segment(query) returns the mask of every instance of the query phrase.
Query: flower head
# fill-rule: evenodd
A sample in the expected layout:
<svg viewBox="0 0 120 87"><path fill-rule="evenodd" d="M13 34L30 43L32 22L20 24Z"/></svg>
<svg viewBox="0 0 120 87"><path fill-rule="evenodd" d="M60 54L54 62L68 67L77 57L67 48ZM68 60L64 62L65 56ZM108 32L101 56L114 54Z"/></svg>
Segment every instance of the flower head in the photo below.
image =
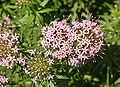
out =
<svg viewBox="0 0 120 87"><path fill-rule="evenodd" d="M0 75L0 86L4 84L4 83L8 83L8 78L7 78L4 76Z"/></svg>
<svg viewBox="0 0 120 87"><path fill-rule="evenodd" d="M96 24L98 23L86 20L83 20L82 23L76 22L71 23L73 24L72 30L73 29L76 33L76 37L77 37L75 41L74 42L74 54L71 55L69 60L70 60L69 62L71 65L80 66L84 64L86 60L88 60L96 56L96 54L100 51L103 44L103 37L104 39L103 32L102 33L101 28Z"/></svg>
<svg viewBox="0 0 120 87"><path fill-rule="evenodd" d="M72 44L73 38L71 34L73 32L71 28L67 23L66 21L62 21L58 22L56 21L54 21L50 23L49 27L45 27L42 29L42 33L44 36L44 38L42 42L43 45L49 48L53 48L50 50L52 54L51 53L52 57L59 58L61 59L62 58L68 57L66 56L69 55L72 51L73 42Z"/></svg>
<svg viewBox="0 0 120 87"><path fill-rule="evenodd" d="M49 74L50 75L51 75L50 72L51 67L52 69L53 60L47 59L42 56L42 54L36 54L38 55L34 55L34 57L30 57L32 58L27 61L26 62L27 68L24 69L26 73L26 74L33 75L36 77L36 76L44 79L49 79L47 78ZM33 78L32 80L34 80Z"/></svg>
<svg viewBox="0 0 120 87"><path fill-rule="evenodd" d="M54 59L54 57L59 59L64 58L68 59L68 63L73 66L80 66L84 64L85 64L86 60L89 60L96 56L96 54L100 51L103 44L103 40L104 36L102 31L101 30L101 29L96 22L94 22L87 20L83 20L81 23L76 21L72 22L73 23L68 23L65 21L58 21L60 22L55 21L51 22L49 26L42 29L43 38L42 42L41 42L43 46L48 48L50 49L45 52L45 56L51 55Z"/></svg>
<svg viewBox="0 0 120 87"><path fill-rule="evenodd" d="M0 65L3 66L7 66L8 68L12 68L12 67L14 63L15 62L19 63L17 62L21 60L17 59L21 56L18 54L19 48L14 44L16 44L16 40L17 42L19 37L17 34L13 35L11 31L9 29L9 25L6 24L10 24L9 21L10 23L10 19L8 17L4 17L4 20L0 21L0 24L1 22L2 26L0 26Z"/></svg>

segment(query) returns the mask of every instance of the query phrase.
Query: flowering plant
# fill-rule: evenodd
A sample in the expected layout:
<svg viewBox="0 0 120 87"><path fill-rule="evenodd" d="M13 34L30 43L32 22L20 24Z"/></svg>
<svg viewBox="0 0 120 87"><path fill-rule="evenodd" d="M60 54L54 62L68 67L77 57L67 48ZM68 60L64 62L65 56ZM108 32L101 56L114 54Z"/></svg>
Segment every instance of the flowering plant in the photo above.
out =
<svg viewBox="0 0 120 87"><path fill-rule="evenodd" d="M89 20L84 20L80 23L76 21L75 21L71 23L67 23L66 21L58 21L60 22L55 21L51 22L49 27L45 27L42 29L42 33L44 37L43 36L42 45L45 47L49 48L49 50L45 52L46 56L50 55L54 58L60 58L58 59L67 58L69 65L76 66L80 66L84 64L85 62L86 61L93 58L97 55L98 52L100 52L101 48L103 45L103 39L104 37L100 27L98 26L96 22L88 21Z"/></svg>
<svg viewBox="0 0 120 87"><path fill-rule="evenodd" d="M120 17L120 9L119 0L99 0L101 1L93 0L0 0L0 87L81 87L119 87L120 83L119 75L120 69L120 53L119 55L120 47L120 32L119 27Z"/></svg>

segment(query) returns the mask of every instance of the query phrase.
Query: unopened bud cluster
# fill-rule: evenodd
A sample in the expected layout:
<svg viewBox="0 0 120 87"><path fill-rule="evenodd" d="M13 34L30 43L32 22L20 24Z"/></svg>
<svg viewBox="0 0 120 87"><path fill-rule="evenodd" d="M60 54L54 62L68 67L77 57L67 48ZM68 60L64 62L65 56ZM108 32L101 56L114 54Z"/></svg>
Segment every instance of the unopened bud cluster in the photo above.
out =
<svg viewBox="0 0 120 87"><path fill-rule="evenodd" d="M29 0L16 0L16 3L15 4L20 8L22 8L25 4L29 2Z"/></svg>
<svg viewBox="0 0 120 87"><path fill-rule="evenodd" d="M51 75L50 71L52 67L52 64L55 62L53 60L44 58L45 57L41 54L38 54L34 55L34 57L32 57L27 61L26 62L27 66L24 70L26 74L34 75L36 78L36 76L42 78L40 79L46 80L53 79L53 75Z"/></svg>

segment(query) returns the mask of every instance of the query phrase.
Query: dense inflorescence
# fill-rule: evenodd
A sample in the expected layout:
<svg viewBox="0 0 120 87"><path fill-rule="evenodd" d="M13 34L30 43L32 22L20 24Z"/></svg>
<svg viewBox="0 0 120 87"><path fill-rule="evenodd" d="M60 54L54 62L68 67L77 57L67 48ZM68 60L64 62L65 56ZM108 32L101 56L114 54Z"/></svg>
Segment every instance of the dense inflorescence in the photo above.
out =
<svg viewBox="0 0 120 87"><path fill-rule="evenodd" d="M42 41L42 45L47 47L49 48L53 48L49 50L49 54L53 56L52 57L58 58L63 59L61 58L68 57L66 56L71 54L69 53L71 53L73 49L72 50L73 43L73 39L74 39L72 35L70 34L73 32L71 28L67 23L66 21L59 21L61 22L54 21L53 23L52 21L49 27L45 27L42 29L42 33L44 36L44 40Z"/></svg>
<svg viewBox="0 0 120 87"><path fill-rule="evenodd" d="M79 66L84 64L86 60L90 59L96 56L96 54L100 51L102 46L103 46L103 32L101 32L101 28L97 25L97 23L91 21L85 20L83 20L82 23L76 22L72 22L73 25L72 28L76 34L76 38L77 37L75 41L74 42L74 53L71 55L70 56L69 60L70 65Z"/></svg>
<svg viewBox="0 0 120 87"><path fill-rule="evenodd" d="M10 21L9 17L5 17L4 15L4 19L0 21L0 31L2 31L10 27Z"/></svg>
<svg viewBox="0 0 120 87"><path fill-rule="evenodd" d="M15 61L16 62L21 64L21 62L24 66L24 60L20 57L22 56L18 54L19 48L16 46L15 45L16 41L18 41L19 36L15 34L14 36L11 31L10 32L9 27L11 27L10 23L10 19L8 17L4 17L4 20L0 21L0 65L3 66L7 66L8 68L12 68L12 67Z"/></svg>
<svg viewBox="0 0 120 87"><path fill-rule="evenodd" d="M96 56L96 54L100 51L103 44L103 31L102 33L101 29L96 22L89 21L87 20L83 20L81 23L76 21L71 23L67 23L66 21L62 21L56 22L58 21L53 21L48 27L44 27L42 30L43 38L42 44L45 48L46 47L50 49L45 53L47 56L50 55L53 57L60 58L66 58L68 59L68 63L73 66L80 66L84 64L86 60L92 59L92 58Z"/></svg>
<svg viewBox="0 0 120 87"><path fill-rule="evenodd" d="M35 77L36 78L32 79L32 81L36 79L37 81L37 77L39 77L43 79L44 80L48 80L53 79L53 75L51 75L50 71L52 67L52 64L54 64L54 61L52 59L48 59L44 58L42 54L38 54L34 55L34 57L32 57L27 61L26 62L27 65L24 70L26 74L30 75L34 75Z"/></svg>
<svg viewBox="0 0 120 87"><path fill-rule="evenodd" d="M3 86L1 87L5 87L3 85L4 83L8 83L8 78L7 78L4 76L0 75L0 87Z"/></svg>

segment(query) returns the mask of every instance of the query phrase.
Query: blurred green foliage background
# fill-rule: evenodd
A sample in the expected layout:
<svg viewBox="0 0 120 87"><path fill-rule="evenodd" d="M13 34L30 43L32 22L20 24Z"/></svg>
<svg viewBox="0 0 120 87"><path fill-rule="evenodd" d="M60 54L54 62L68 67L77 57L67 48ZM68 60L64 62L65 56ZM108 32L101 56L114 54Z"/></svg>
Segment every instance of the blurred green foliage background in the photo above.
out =
<svg viewBox="0 0 120 87"><path fill-rule="evenodd" d="M62 20L64 19L68 21L72 21L76 20L80 21L82 19L97 20L99 24L100 24L105 36L104 39L104 46L101 53L96 58L96 62L93 63L92 61L85 65L86 66L76 68L65 65L61 65L59 64L55 66L55 69L56 75L59 75L57 79L55 79L56 84L50 83L47 85L43 85L37 84L36 87L88 87L120 87L120 0L0 0L0 18L1 20L3 16L9 16L11 19L12 23L16 24L16 30L14 30L14 33L18 33L21 36L18 45L21 49L21 52L25 54L25 58L26 56L26 51L30 49L40 48L39 44L39 40L42 35L41 32L41 28L46 25L48 25L51 21L56 20ZM25 83L27 80L25 76L25 75L22 76L16 79L10 79L14 82L10 84L9 83L9 87L35 87L35 85L31 86ZM20 72L19 67L18 70ZM23 79L24 76L24 81ZM45 84L47 83L42 83Z"/></svg>

